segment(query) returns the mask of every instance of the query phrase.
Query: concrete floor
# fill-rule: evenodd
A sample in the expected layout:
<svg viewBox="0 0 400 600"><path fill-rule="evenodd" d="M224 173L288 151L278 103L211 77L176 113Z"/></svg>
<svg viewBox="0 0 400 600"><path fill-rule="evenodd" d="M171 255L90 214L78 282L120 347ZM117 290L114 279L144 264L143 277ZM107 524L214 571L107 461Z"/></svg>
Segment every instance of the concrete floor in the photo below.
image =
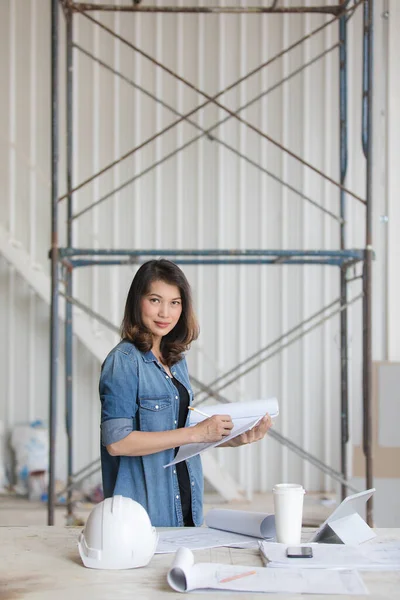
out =
<svg viewBox="0 0 400 600"><path fill-rule="evenodd" d="M1 495L0 500L0 526L24 526L47 525L47 505L40 502L31 502L26 498L10 495ZM252 501L224 502L218 494L207 493L205 497L204 512L206 513L210 508L215 507L271 513L273 512L273 503L272 494L254 494ZM307 494L304 501L303 526L318 526L332 512L336 505L335 497L331 494ZM76 519L74 524L79 525L84 523L94 505L89 503L77 503L74 512ZM65 506L57 506L55 510L55 525L62 526L67 524L67 514Z"/></svg>

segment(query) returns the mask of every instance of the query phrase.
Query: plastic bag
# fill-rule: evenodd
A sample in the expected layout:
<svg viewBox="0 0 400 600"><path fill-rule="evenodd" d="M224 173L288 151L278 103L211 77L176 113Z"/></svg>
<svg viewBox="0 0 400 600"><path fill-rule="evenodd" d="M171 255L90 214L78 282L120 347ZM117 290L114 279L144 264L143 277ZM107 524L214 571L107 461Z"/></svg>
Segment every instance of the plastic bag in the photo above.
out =
<svg viewBox="0 0 400 600"><path fill-rule="evenodd" d="M36 421L30 424L15 425L11 437L11 445L15 453L17 482L15 488L17 493L23 495L30 495L30 499L39 499L39 487L35 484L40 482L40 489L44 490L47 479L49 446L48 439L48 431L41 421ZM36 480L33 486L32 477Z"/></svg>

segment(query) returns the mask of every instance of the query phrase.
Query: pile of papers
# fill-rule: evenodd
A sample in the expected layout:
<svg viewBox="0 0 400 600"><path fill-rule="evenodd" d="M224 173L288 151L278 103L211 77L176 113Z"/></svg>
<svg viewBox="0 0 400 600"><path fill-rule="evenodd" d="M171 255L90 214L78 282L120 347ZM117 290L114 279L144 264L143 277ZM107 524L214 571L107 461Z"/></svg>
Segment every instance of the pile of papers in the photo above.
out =
<svg viewBox="0 0 400 600"><path fill-rule="evenodd" d="M359 595L368 593L366 587L357 571L343 570L292 569L288 571L280 569L211 563L194 563L194 555L188 548L179 548L167 576L168 582L171 588L178 592L187 592L198 589L209 590L228 590L246 592L301 593Z"/></svg>
<svg viewBox="0 0 400 600"><path fill-rule="evenodd" d="M159 538L156 553L168 553L175 552L181 547L185 547L191 550L196 550L223 546L253 548L258 549L259 540L275 538L275 518L273 514L225 509L212 509L207 513L206 520L207 527L178 528L159 532Z"/></svg>
<svg viewBox="0 0 400 600"><path fill-rule="evenodd" d="M290 569L351 569L363 571L387 571L400 570L400 542L387 543L373 542L357 546L350 546L342 544L301 544L312 547L314 557L308 558L288 558L286 554L287 544L271 543L262 541L260 545L260 552L267 567Z"/></svg>
<svg viewBox="0 0 400 600"><path fill-rule="evenodd" d="M349 595L368 594L368 591L358 571L387 571L400 570L400 541L383 543L378 540L358 546L351 546L336 544L311 544L313 551L313 558L290 558L286 556L287 545L263 541L259 542L260 553L267 568L213 563L195 563L192 551L184 547L178 548L167 577L169 585L178 592L187 592L198 589L207 590L225 590L249 592L332 594Z"/></svg>

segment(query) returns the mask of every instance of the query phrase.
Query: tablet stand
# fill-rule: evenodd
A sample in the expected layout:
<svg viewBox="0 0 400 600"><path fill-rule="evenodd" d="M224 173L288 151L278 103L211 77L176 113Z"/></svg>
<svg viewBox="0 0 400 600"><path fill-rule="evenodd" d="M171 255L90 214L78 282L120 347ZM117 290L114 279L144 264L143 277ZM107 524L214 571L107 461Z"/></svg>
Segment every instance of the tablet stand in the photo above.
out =
<svg viewBox="0 0 400 600"><path fill-rule="evenodd" d="M330 521L321 529L314 541L322 543L340 543L350 545L357 545L376 537L376 535L373 531L359 514L355 512L347 516Z"/></svg>

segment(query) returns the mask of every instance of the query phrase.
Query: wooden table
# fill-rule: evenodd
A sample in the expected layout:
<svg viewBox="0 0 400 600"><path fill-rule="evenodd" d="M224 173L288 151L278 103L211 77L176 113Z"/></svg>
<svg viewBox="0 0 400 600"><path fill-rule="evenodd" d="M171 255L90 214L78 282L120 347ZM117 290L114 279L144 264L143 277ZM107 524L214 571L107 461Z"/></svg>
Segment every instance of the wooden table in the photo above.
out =
<svg viewBox="0 0 400 600"><path fill-rule="evenodd" d="M0 600L142 600L175 599L182 598L182 594L177 593L170 589L166 581L166 573L174 555L155 555L149 565L144 568L121 571L106 571L84 568L77 549L77 539L81 528L42 527L0 527ZM396 572L371 572L362 574L369 591L371 600L400 600L400 571ZM257 551L225 548L195 551L196 562L213 562L259 566L262 564ZM378 535L387 541L400 539L400 529L382 529L377 531ZM234 597L240 600L260 600L261 595L252 593L235 593ZM299 600L300 596L293 594L283 594L278 596L283 600ZM343 596L314 596L309 597L315 599L343 599ZM207 598L227 596L212 590Z"/></svg>

